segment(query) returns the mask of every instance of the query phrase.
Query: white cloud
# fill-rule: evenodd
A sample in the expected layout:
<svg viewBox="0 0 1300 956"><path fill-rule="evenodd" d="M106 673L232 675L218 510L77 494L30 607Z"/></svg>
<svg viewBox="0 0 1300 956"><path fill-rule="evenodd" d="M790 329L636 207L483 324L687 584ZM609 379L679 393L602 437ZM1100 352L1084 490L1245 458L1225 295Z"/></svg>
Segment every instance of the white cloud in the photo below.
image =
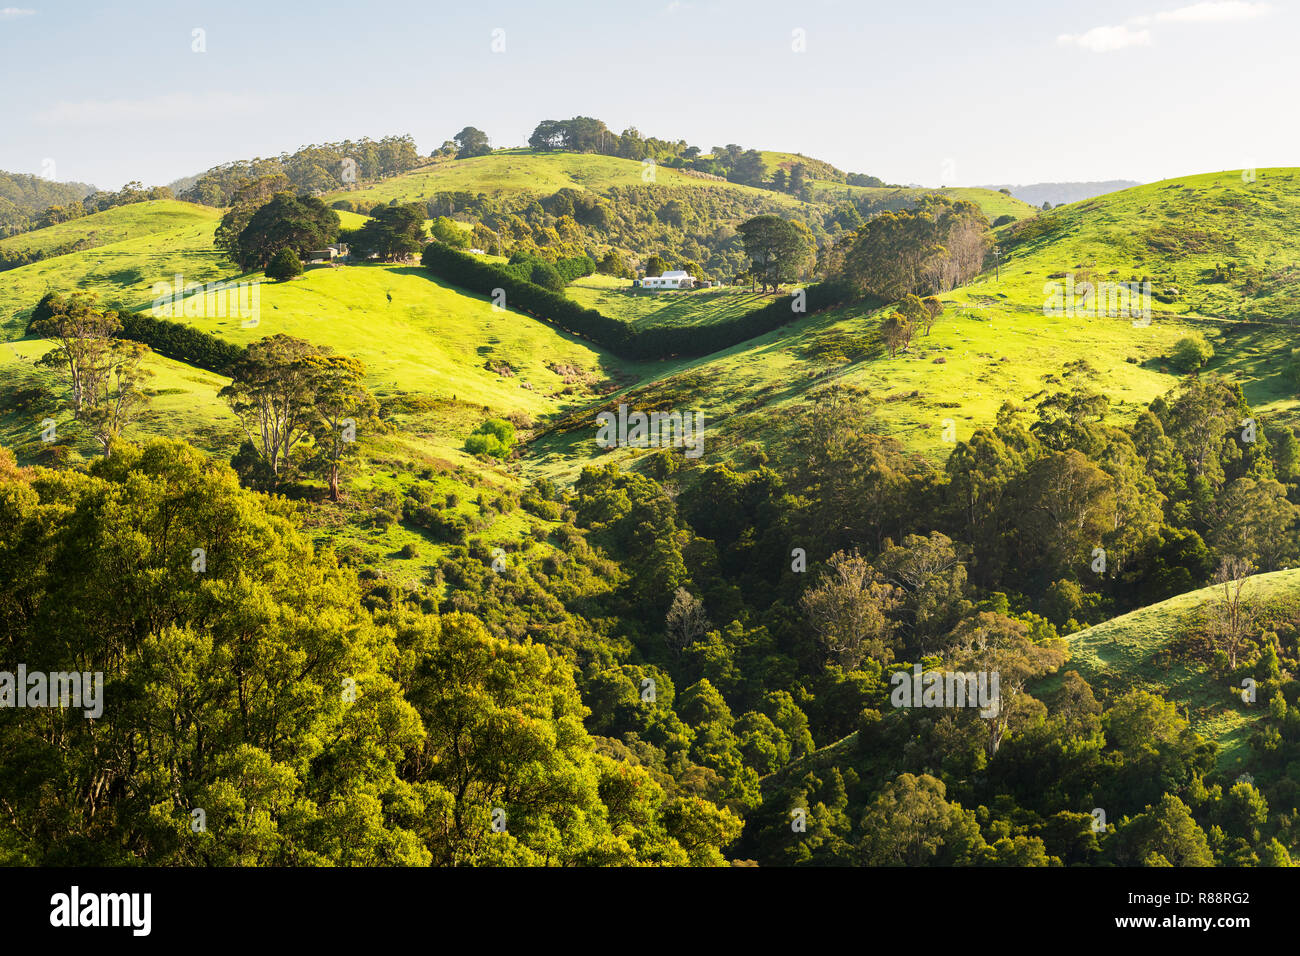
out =
<svg viewBox="0 0 1300 956"><path fill-rule="evenodd" d="M0 19L10 19L20 17L35 15L36 11L32 9L7 7L5 8L0 8Z"/></svg>
<svg viewBox="0 0 1300 956"><path fill-rule="evenodd" d="M187 93L173 93L138 99L123 98L107 100L62 101L36 114L36 121L48 125L87 126L122 125L175 121L179 118L201 119L205 122L231 117L261 113L274 105L271 98L255 94L213 93L198 95Z"/></svg>
<svg viewBox="0 0 1300 956"><path fill-rule="evenodd" d="M1132 30L1125 25L1110 27L1098 27L1078 35L1062 35L1058 37L1058 44L1074 46L1094 52L1110 52L1134 46L1149 46L1151 42L1150 32L1146 30Z"/></svg>
<svg viewBox="0 0 1300 956"><path fill-rule="evenodd" d="M1081 34L1063 34L1057 37L1057 45L1072 46L1098 53L1110 52L1136 46L1149 46L1152 42L1151 31L1145 28L1152 25L1172 23L1189 24L1221 23L1256 19L1268 15L1273 9L1269 3L1244 0L1205 0L1191 5L1153 14L1131 17L1121 25L1096 27Z"/></svg>

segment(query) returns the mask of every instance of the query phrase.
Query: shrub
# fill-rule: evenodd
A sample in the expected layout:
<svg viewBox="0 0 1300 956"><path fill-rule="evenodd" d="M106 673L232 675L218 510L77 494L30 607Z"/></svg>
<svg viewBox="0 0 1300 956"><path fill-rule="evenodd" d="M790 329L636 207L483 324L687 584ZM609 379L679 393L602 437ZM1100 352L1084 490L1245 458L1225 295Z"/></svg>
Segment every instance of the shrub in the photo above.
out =
<svg viewBox="0 0 1300 956"><path fill-rule="evenodd" d="M529 281L546 289L557 292L561 291L567 285L559 272L552 264L544 262L536 262L532 266L529 277Z"/></svg>
<svg viewBox="0 0 1300 956"><path fill-rule="evenodd" d="M521 499L521 505L525 511L545 520L558 521L562 513L562 507L559 503L546 500L530 490L525 492Z"/></svg>
<svg viewBox="0 0 1300 956"><path fill-rule="evenodd" d="M286 281L302 274L303 266L297 255L292 249L285 247L278 251L272 258L265 271L265 275L269 278L280 281Z"/></svg>
<svg viewBox="0 0 1300 956"><path fill-rule="evenodd" d="M462 249L469 247L471 238L465 230L461 229L455 221L445 216L439 216L434 218L430 227L430 235L435 239L455 248Z"/></svg>
<svg viewBox="0 0 1300 956"><path fill-rule="evenodd" d="M411 488L401 506L401 517L404 522L427 532L436 541L455 544L464 543L471 529L469 520L463 515L450 511L441 511L433 504L433 486L420 484ZM409 555L402 553L402 557L415 557L414 552ZM406 545L403 552L412 545Z"/></svg>
<svg viewBox="0 0 1300 956"><path fill-rule="evenodd" d="M467 439L464 447L467 452L477 455L487 455L503 459L507 457L515 441L515 429L511 423L502 419L489 419L480 425Z"/></svg>
<svg viewBox="0 0 1300 956"><path fill-rule="evenodd" d="M1186 372L1191 372L1203 366L1214 354L1214 350L1208 341L1201 334L1181 338L1175 345L1170 356L1170 362L1176 369Z"/></svg>

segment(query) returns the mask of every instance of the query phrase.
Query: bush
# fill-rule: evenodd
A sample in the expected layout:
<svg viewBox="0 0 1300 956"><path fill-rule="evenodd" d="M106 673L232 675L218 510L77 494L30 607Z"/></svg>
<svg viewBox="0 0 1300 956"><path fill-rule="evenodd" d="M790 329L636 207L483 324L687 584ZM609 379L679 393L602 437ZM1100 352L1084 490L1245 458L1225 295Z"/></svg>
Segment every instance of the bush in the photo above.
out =
<svg viewBox="0 0 1300 956"><path fill-rule="evenodd" d="M1211 344L1200 334L1182 338L1176 343L1170 356L1170 362L1177 369L1184 372L1190 372L1200 368L1215 354Z"/></svg>
<svg viewBox="0 0 1300 956"><path fill-rule="evenodd" d="M1011 223L1016 221L1015 217L1009 214L1005 214L998 217L992 224L994 228Z"/></svg>
<svg viewBox="0 0 1300 956"><path fill-rule="evenodd" d="M430 227L430 235L437 240L458 249L469 248L471 236L453 220L445 216L439 216L434 218Z"/></svg>
<svg viewBox="0 0 1300 956"><path fill-rule="evenodd" d="M524 510L542 519L552 521L558 521L562 513L562 504L547 500L541 497L532 490L527 490L521 498L521 505Z"/></svg>
<svg viewBox="0 0 1300 956"><path fill-rule="evenodd" d="M428 532L436 541L455 544L464 543L472 529L469 520L463 515L453 511L441 511L433 502L433 489L431 485L420 484L411 488L401 506L401 517L404 522ZM402 549L412 548L412 555L402 553L403 557L415 557L413 547L409 544Z"/></svg>
<svg viewBox="0 0 1300 956"><path fill-rule="evenodd" d="M503 459L507 457L515 442L515 429L511 423L502 419L489 419L480 425L467 439L464 447L467 452L477 455L487 455Z"/></svg>
<svg viewBox="0 0 1300 956"><path fill-rule="evenodd" d="M303 273L303 266L296 253L291 249L287 247L278 251L272 258L265 271L265 275L269 278L280 281L285 281L297 277Z"/></svg>
<svg viewBox="0 0 1300 956"><path fill-rule="evenodd" d="M567 285L557 269L549 263L543 262L533 263L529 277L529 281L544 288L557 292L561 291Z"/></svg>

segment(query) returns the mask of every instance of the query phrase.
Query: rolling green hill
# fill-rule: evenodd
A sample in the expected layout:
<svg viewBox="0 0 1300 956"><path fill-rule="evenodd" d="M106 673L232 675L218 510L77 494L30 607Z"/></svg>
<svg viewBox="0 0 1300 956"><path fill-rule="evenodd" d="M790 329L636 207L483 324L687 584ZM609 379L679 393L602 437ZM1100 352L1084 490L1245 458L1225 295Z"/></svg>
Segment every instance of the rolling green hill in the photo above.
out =
<svg viewBox="0 0 1300 956"><path fill-rule="evenodd" d="M599 192L613 186L637 186L652 183L665 186L722 187L777 202L794 209L806 205L796 198L779 192L697 176L665 166L655 167L652 179L646 180L647 171L641 162L610 156L559 151L542 153L523 148L496 151L490 155L431 164L362 189L333 192L324 197L328 203L343 198L358 202L375 203L428 201L438 192L463 191L494 196L524 192L547 194L566 188ZM816 171L826 165L791 153L763 152L770 171L785 163L802 162L813 166L812 190L818 203L836 203L850 195L856 199L868 198L876 209L910 207L918 196L930 192L941 192L974 201L991 221L1005 214L1024 219L1038 213L1032 205L996 191L977 188L955 188L939 190L852 186L816 178Z"/></svg>
<svg viewBox="0 0 1300 956"><path fill-rule="evenodd" d="M121 206L74 220L0 240L0 252L11 252L23 249L46 251L71 243L82 242L88 247L97 247L157 234L173 232L187 226L207 224L214 219L214 209L176 200L150 200Z"/></svg>
<svg viewBox="0 0 1300 956"><path fill-rule="evenodd" d="M260 288L261 319L257 327L243 328L238 318L196 318L190 323L240 345L279 331L331 347L366 362L372 390L382 399L423 397L437 403L437 411L419 419L417 430L430 449L454 459L466 434L490 412L497 415L544 416L592 396L591 386L611 375L627 374L627 366L606 353L518 313L494 310L490 302L431 279L422 267L361 265L308 270L301 278L288 282L263 282Z"/></svg>
<svg viewBox="0 0 1300 956"><path fill-rule="evenodd" d="M462 503L452 509L481 524L480 539L490 544L515 545L540 521L517 511L502 515L480 506L504 489L518 488L517 466L485 462L461 450L466 436L487 417L509 417L526 432L535 421L590 401L613 381L635 380L641 372L606 353L519 313L495 311L488 301L438 283L415 267L377 265L311 269L295 281L260 285L260 320L246 329L238 318L197 316L183 320L241 345L277 331L300 336L361 359L367 364L369 386L391 431L366 436L366 463L348 479L348 500L338 507L310 508L304 520L322 538L370 563L383 565L396 583L427 582L444 548L402 524L369 524L376 504L397 500L415 483L431 484L440 495L454 494ZM155 355L148 360L150 409L129 431L137 439L153 435L184 438L226 461L243 440L236 421L217 392L228 382L222 377ZM0 345L0 445L13 449L23 462L49 462L54 451L40 441L41 421L48 416L57 421L60 437L74 437L71 450L85 460L97 453L51 396L64 393L53 372L32 363L50 348L47 339L25 339ZM188 249L184 263L220 272L213 253ZM159 253L146 245L140 263ZM126 285L117 294L126 298L135 288Z"/></svg>
<svg viewBox="0 0 1300 956"><path fill-rule="evenodd" d="M163 201L157 204L145 203L111 210L101 215L136 210L120 228L127 230L129 237L91 249L47 259L0 274L0 337L11 339L21 337L32 308L45 292L85 290L98 293L101 303L131 310L146 309L154 300L154 284L172 282L175 275L183 275L186 282L206 282L233 277L237 270L219 258L211 240L222 213L201 206ZM47 241L41 230L9 240L32 243ZM74 227L96 217L48 228Z"/></svg>
<svg viewBox="0 0 1300 956"><path fill-rule="evenodd" d="M952 447L939 440L945 418L954 421L958 441L992 420L1005 399L1030 407L1048 392L1083 384L1110 397L1113 416L1122 421L1175 385L1181 375L1164 360L1180 337L1204 333L1217 351L1207 368L1234 376L1256 411L1292 424L1300 423L1300 399L1284 374L1295 333L1282 304L1293 294L1288 265L1300 255L1286 218L1300 213L1300 185L1293 170L1260 170L1254 183L1243 182L1239 174L1212 174L1134 188L1067 207L1028 223L1019 241L1004 238L1001 268L988 270L974 282L941 296L947 308L929 336L917 335L909 351L889 358L878 339L882 315L852 306L809 317L720 353L678 365L615 399L633 404L670 400L679 407L702 409L710 429L704 457L747 460L746 443L761 443L768 454L779 454L787 414L811 390L833 379L870 389L882 429L932 461L941 462ZM1070 274L1096 282L1152 279L1155 294L1176 287L1181 294L1152 301L1152 323L1137 328L1128 316L1044 314L1045 286ZM594 408L589 428L569 421L537 443L547 473L566 474L594 453ZM1240 287L1234 311L1216 311L1231 283L1212 282L1207 270L1227 256L1200 243L1206 234L1232 238L1244 271L1272 269L1270 282ZM632 459L645 452L618 449L604 460ZM1243 326L1233 320L1243 317L1271 317L1271 322ZM1260 213L1255 225L1243 218L1242 208ZM1014 236L1014 226L999 231L1003 237Z"/></svg>
<svg viewBox="0 0 1300 956"><path fill-rule="evenodd" d="M1263 325L1242 331L1199 307L1216 304L1232 283L1207 282L1205 272L1217 255L1203 246L1204 235L1232 235L1245 271L1289 263L1285 224L1300 202L1293 170L1260 170L1253 184L1225 173L1145 186L1066 207L1029 224L1043 235L1003 228L1003 269L942 297L949 307L930 336L918 336L910 352L889 359L877 339L879 317L854 306L801 319L783 329L703 359L631 369L575 340L562 349L554 331L479 343L487 328L464 324L481 301L430 282L417 270L357 268L313 271L296 283L263 285L263 321L326 342L369 361L375 380L400 381L405 392L437 391L468 403L537 418L573 411L583 393L557 377L550 366L579 368L579 380L620 382L629 401L670 394L703 410L712 427L707 455L737 456L748 441L779 439L785 411L822 383L837 378L872 390L882 427L925 456L941 461L949 448L938 438L944 419L953 419L959 437L990 421L1004 399L1032 404L1044 391L1083 381L1109 395L1121 417L1171 387L1178 377L1161 361L1178 338L1196 329L1208 334L1219 352L1211 364L1242 379L1249 399L1259 410L1293 419L1300 407L1281 373L1288 331ZM46 289L93 288L108 303L142 310L152 301L152 285L180 273L190 282L234 277L210 245L218 212L183 203L161 201L124 207L15 239L54 245L74 236L124 237L97 247L10 271L0 281L0 307L8 339L20 336L27 312ZM1126 279L1150 274L1159 289L1180 284L1180 296L1157 303L1153 325L1137 329L1124 319L1043 315L1043 285L1068 270ZM639 325L708 323L761 304L761 297L733 289L659 297L626 295L609 278L593 276L569 287L574 300ZM503 182L520 183L543 167L564 171L570 182L601 182L640 165L603 156L515 151L425 169L372 187L390 190L444 170L496 170ZM545 436L536 447L545 472L570 474L593 454L577 431ZM1237 302L1237 314L1270 314L1289 298L1283 275ZM435 446L451 456L472 416L460 415L438 426ZM216 319L196 323L234 341L248 341L256 331ZM1243 210L1264 210L1247 238ZM1120 224L1133 219L1146 225L1133 237ZM516 316L511 330L545 328ZM447 325L419 327L435 314ZM510 367L512 380L486 369ZM448 351L446 335L463 346Z"/></svg>
<svg viewBox="0 0 1300 956"><path fill-rule="evenodd" d="M784 168L788 171L796 165L804 165L808 179L833 181L843 178L844 173L829 163L794 153L778 151L760 151L767 172L770 177L779 169Z"/></svg>
<svg viewBox="0 0 1300 956"><path fill-rule="evenodd" d="M1240 170L1198 175L1148 184L1058 208L1027 227L1009 227L1005 232L1004 279L1018 296L1041 295L1042 282L1035 267L1054 266L1053 271L1090 270L1094 281L1151 278L1154 293L1166 296L1173 312L1294 324L1300 319L1300 253L1293 224L1300 215L1300 181L1294 168L1254 170L1254 179L1247 182Z"/></svg>
<svg viewBox="0 0 1300 956"><path fill-rule="evenodd" d="M640 162L617 157L561 151L541 152L520 148L496 151L489 155L433 164L358 190L334 192L324 197L328 202L341 198L370 203L395 201L402 203L425 201L442 191L464 191L492 196L523 192L549 194L565 188L599 191L614 186L638 186L650 183L667 186L723 186L794 204L798 200L768 191L732 183L720 183L664 166L653 168L653 178L647 179L651 171Z"/></svg>
<svg viewBox="0 0 1300 956"><path fill-rule="evenodd" d="M1190 615L1215 598L1215 588L1202 588L1112 619L1069 636L1070 660L1063 670L1075 669L1094 687L1115 695L1131 689L1143 689L1180 703L1195 730L1221 744L1220 769L1230 771L1242 762L1254 718L1267 711L1267 701L1258 700L1251 706L1240 701L1241 685L1213 677L1204 664L1193 659L1179 643ZM1284 599L1295 603L1300 595L1300 568L1256 575L1248 580L1244 594L1261 605ZM1042 683L1039 690L1045 694L1059 685L1059 675Z"/></svg>
<svg viewBox="0 0 1300 956"><path fill-rule="evenodd" d="M260 327L244 330L235 319L194 318L195 325L239 344L278 330L327 344L367 362L372 387L405 430L395 456L447 462L489 479L497 470L459 451L467 432L489 415L513 415L541 432L523 463L524 473L571 479L594 456L594 412L617 401L700 409L708 425L705 458L751 461L758 446L779 457L790 418L809 392L835 379L869 389L881 429L937 463L952 447L941 439L944 421L953 420L958 440L991 421L1005 399L1030 406L1050 391L1082 383L1108 395L1120 420L1173 386L1179 377L1164 361L1177 339L1195 330L1208 335L1218 352L1209 367L1236 375L1256 410L1295 422L1300 406L1281 373L1292 333L1284 324L1241 327L1208 310L1236 280L1210 283L1204 273L1217 255L1202 243L1205 235L1229 236L1248 275L1275 266L1271 284L1241 285L1241 304L1231 316L1278 313L1288 296L1284 269L1293 248L1284 226L1300 200L1292 170L1260 170L1254 183L1226 173L1158 183L1087 201L1000 231L1003 266L942 297L948 308L929 336L918 335L909 351L889 358L878 339L881 312L852 306L798 319L782 329L704 358L632 365L517 313L494 313L485 300L430 280L421 268L368 266L312 270L296 282L262 284ZM30 308L47 289L93 289L110 305L147 310L154 285L179 274L194 282L237 277L210 244L220 212L183 203L157 202L125 207L18 239L56 245L77 234L117 240L7 272L0 279L0 310L6 339L20 338ZM571 183L604 183L639 170L639 164L600 156L517 151L429 168L384 182L370 190L431 187L440 175L470 177L475 168L500 176L478 184L513 189L547 169ZM590 276L569 288L577 302L638 325L709 323L762 304L763 297L732 289L660 297L626 295L607 277ZM1136 327L1126 318L1043 315L1044 284L1071 270L1125 279L1150 274L1158 289L1178 283L1180 295L1157 303L1151 326ZM192 381L160 365L161 388L195 391L194 409L211 408L215 383ZM618 450L600 455L602 461L634 459L645 452ZM346 226L362 220L346 213Z"/></svg>
<svg viewBox="0 0 1300 956"><path fill-rule="evenodd" d="M702 410L709 428L704 458L747 461L749 443L761 443L768 455L780 455L791 411L814 390L834 380L871 390L882 430L936 463L946 458L952 446L941 441L944 419L954 420L957 440L967 438L975 428L992 423L1000 405L1007 399L1028 404L1050 391L1084 383L1111 396L1117 414L1132 413L1174 385L1178 376L1161 370L1161 357L1194 326L1171 318L1150 329L1138 330L1116 319L1095 326L1072 319L1021 314L1004 304L964 308L986 283L944 298L950 305L929 336L915 338L910 352L888 357L879 339L879 323L885 312L850 306L801 319L781 329L714 355L674 365L656 379L608 399L606 404L626 401L633 407L670 400L672 406ZM594 408L589 428L545 436L537 445L545 463L574 470L594 452ZM605 461L639 457L635 449L607 451Z"/></svg>

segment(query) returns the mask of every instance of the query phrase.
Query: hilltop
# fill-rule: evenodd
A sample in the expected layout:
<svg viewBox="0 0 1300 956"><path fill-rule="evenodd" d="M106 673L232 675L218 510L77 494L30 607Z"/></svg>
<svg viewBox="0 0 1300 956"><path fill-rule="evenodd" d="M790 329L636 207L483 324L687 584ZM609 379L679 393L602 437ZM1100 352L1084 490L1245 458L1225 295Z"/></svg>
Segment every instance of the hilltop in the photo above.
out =
<svg viewBox="0 0 1300 956"><path fill-rule="evenodd" d="M29 250L47 253L65 246L76 246L79 251L160 233L172 232L185 226L212 221L213 215L211 208L176 200L147 200L142 202L120 206L76 219L51 225L31 232L0 239L0 254Z"/></svg>
<svg viewBox="0 0 1300 956"><path fill-rule="evenodd" d="M329 202L344 198L359 202L412 202L432 200L437 193L462 191L498 196L521 193L548 194L567 188L600 192L614 186L662 185L707 188L719 186L793 205L799 201L750 186L705 178L664 165L649 166L639 161L598 154L518 148L497 150L487 155L436 162L361 188L329 192L323 197Z"/></svg>

